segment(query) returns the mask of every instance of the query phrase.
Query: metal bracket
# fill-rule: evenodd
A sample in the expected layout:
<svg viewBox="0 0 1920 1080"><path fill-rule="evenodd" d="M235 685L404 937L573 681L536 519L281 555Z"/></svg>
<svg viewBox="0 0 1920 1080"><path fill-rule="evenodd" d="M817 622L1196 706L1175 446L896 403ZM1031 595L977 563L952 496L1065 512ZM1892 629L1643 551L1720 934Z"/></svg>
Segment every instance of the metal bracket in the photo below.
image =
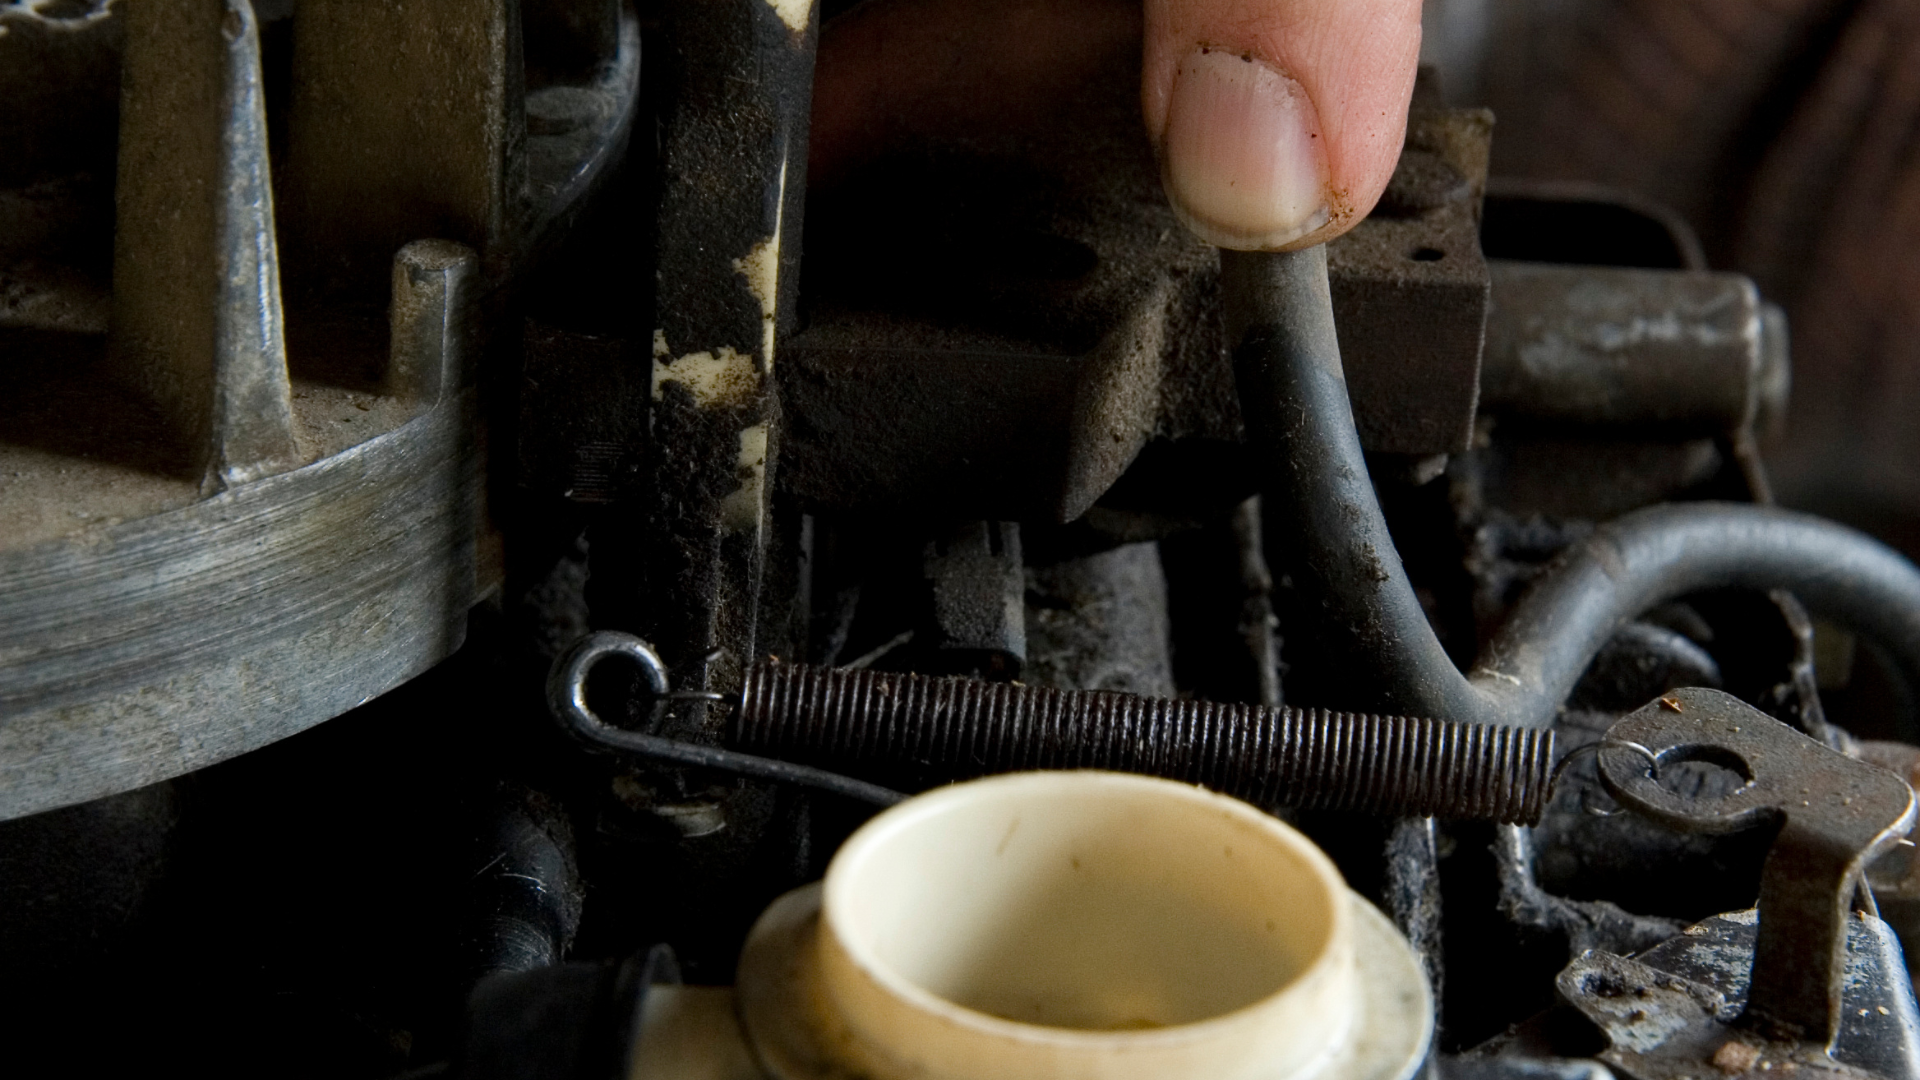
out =
<svg viewBox="0 0 1920 1080"><path fill-rule="evenodd" d="M1905 781L1881 768L1843 756L1723 692L1687 688L1665 696L1614 724L1598 757L1599 777L1619 803L1675 828L1692 832L1727 833L1777 822L1780 830L1764 866L1758 908L1760 921L1745 1021L1760 1025L1774 1038L1791 1037L1830 1046L1840 1028L1848 920L1867 863L1905 833L1915 821L1915 798ZM1723 796L1696 798L1678 794L1659 783L1658 769L1626 743L1650 748L1659 767L1699 761L1733 770L1747 782Z"/></svg>

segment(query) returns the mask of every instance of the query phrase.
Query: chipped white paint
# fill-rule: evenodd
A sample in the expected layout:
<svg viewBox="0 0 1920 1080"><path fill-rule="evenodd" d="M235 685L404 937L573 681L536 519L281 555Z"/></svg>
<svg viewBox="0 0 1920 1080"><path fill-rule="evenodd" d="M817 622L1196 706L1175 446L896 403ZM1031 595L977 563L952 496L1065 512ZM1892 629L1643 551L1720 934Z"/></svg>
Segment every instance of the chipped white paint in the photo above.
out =
<svg viewBox="0 0 1920 1080"><path fill-rule="evenodd" d="M768 372L773 369L775 330L777 312L780 239L782 229L787 162L783 160L780 172L776 202L776 217L772 234L756 245L744 256L734 261L733 266L744 278L761 306L763 320L763 355Z"/></svg>
<svg viewBox="0 0 1920 1080"><path fill-rule="evenodd" d="M655 330L653 343L652 396L654 400L662 400L667 382L679 382L691 392L697 406L704 408L744 402L758 389L761 381L752 356L724 346L712 351L693 352L673 358L663 331Z"/></svg>
<svg viewBox="0 0 1920 1080"><path fill-rule="evenodd" d="M784 22L794 33L803 33L808 25L812 8L812 0L766 0Z"/></svg>
<svg viewBox="0 0 1920 1080"><path fill-rule="evenodd" d="M768 426L764 422L742 429L739 434L738 466L740 486L723 500L721 508L723 522L736 532L759 529L761 522L768 444Z"/></svg>

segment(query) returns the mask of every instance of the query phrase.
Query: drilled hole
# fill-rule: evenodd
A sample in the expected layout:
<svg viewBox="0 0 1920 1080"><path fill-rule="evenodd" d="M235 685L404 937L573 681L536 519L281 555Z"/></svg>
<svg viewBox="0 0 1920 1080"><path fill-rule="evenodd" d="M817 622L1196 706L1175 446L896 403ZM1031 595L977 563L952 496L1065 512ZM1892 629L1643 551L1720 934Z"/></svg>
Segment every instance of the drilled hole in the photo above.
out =
<svg viewBox="0 0 1920 1080"><path fill-rule="evenodd" d="M1446 253L1442 250L1430 247L1420 247L1411 252L1409 256L1413 261L1426 262L1432 262L1442 260Z"/></svg>
<svg viewBox="0 0 1920 1080"><path fill-rule="evenodd" d="M1718 746L1692 745L1672 748L1659 754L1660 766L1656 779L1660 786L1675 794L1690 798L1715 798L1727 796L1746 787L1754 780L1751 766L1738 754Z"/></svg>

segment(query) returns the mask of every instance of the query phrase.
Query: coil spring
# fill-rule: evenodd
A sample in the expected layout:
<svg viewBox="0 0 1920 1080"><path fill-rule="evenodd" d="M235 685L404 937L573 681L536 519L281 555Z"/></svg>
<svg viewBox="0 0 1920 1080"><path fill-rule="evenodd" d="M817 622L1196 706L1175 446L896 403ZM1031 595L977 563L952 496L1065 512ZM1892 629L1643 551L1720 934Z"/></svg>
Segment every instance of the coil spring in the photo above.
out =
<svg viewBox="0 0 1920 1080"><path fill-rule="evenodd" d="M1550 793L1554 744L1552 732L1419 718L1142 697L1116 692L1059 690L1011 684L765 661L751 668L734 721L733 743L738 748L909 787L1014 770L1096 768L1151 774L1198 784L1262 805L1363 810L1380 814L1537 823Z"/></svg>

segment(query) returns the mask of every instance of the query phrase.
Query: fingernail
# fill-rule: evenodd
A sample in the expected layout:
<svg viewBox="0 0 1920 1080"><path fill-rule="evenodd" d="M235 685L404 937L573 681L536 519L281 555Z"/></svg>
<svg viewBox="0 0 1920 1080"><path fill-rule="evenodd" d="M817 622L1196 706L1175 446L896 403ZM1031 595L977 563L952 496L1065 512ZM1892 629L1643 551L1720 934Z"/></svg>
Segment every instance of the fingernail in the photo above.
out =
<svg viewBox="0 0 1920 1080"><path fill-rule="evenodd" d="M1330 218L1327 190L1328 166L1316 109L1299 83L1256 57L1203 46L1188 55L1177 70L1161 145L1163 184L1177 216L1202 239L1217 246L1244 250L1277 248L1321 228Z"/></svg>

